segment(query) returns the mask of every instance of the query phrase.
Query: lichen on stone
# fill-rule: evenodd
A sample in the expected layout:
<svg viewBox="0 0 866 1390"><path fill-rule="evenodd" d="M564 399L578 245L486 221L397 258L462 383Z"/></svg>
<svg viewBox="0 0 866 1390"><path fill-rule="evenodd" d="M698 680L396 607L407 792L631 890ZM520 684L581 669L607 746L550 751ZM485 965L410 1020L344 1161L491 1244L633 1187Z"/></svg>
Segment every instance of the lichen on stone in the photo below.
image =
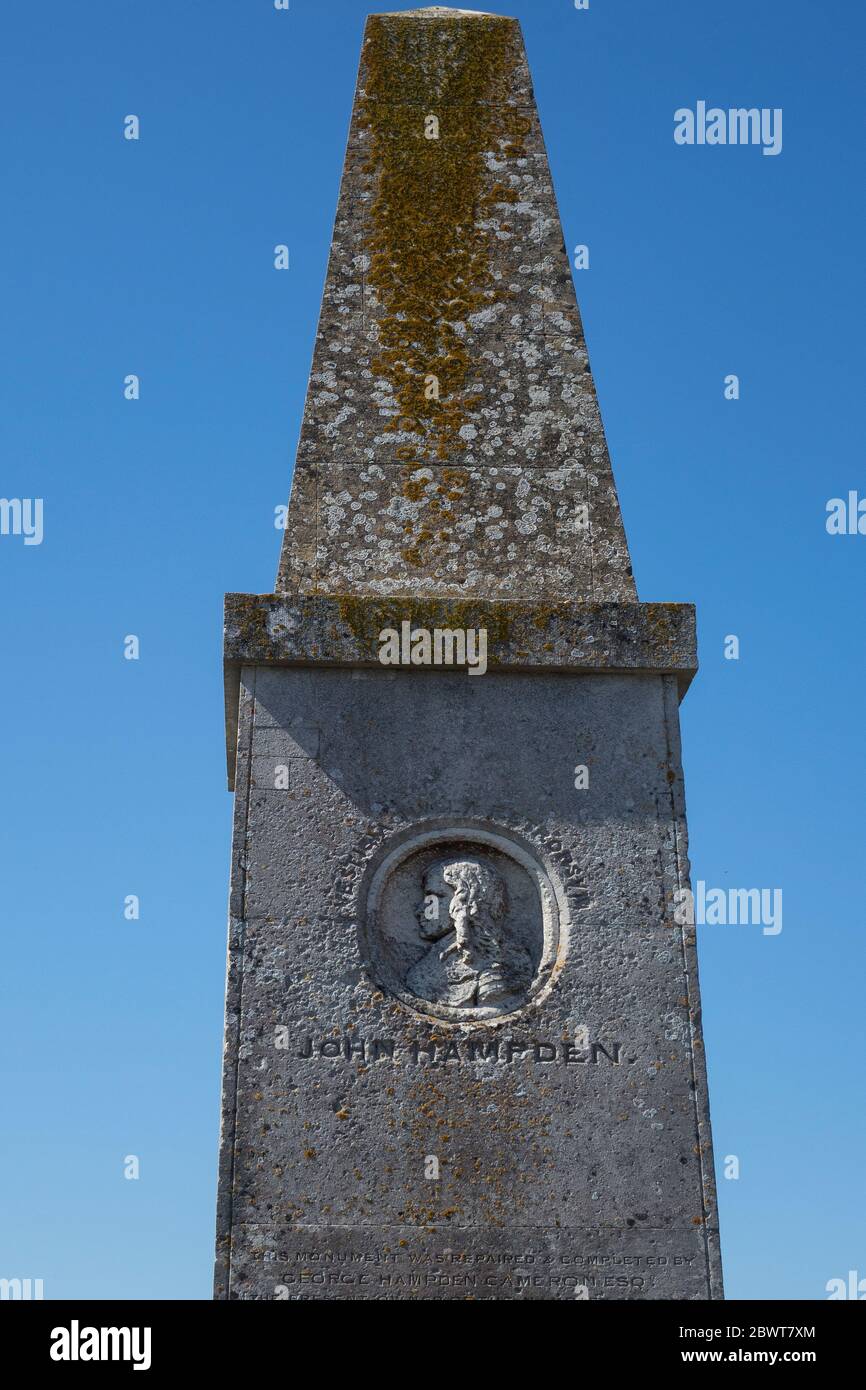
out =
<svg viewBox="0 0 866 1390"><path fill-rule="evenodd" d="M390 383L398 410L385 431L414 433L420 443L410 451L415 461L442 460L461 448L460 431L480 397L470 387L473 365L465 337L469 318L504 296L492 273L492 233L485 223L499 206L517 202L518 194L499 179L491 182L485 157L494 153L497 163L522 158L529 124L525 112L509 100L517 57L514 22L499 16L470 19L446 16L433 23L409 25L376 15L369 20L363 57L364 85L359 105L359 125L369 139L368 171L377 175L370 216L368 285L376 292L384 312L378 322L379 350L372 369ZM432 116L439 122L438 138L425 138L425 121Z"/></svg>

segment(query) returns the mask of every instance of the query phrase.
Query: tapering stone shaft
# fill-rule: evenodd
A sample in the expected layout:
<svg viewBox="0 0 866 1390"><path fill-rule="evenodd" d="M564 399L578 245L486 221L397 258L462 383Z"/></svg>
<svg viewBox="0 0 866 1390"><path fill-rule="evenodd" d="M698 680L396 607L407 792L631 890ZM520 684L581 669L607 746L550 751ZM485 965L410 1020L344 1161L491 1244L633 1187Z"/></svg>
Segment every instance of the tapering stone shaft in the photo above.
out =
<svg viewBox="0 0 866 1390"><path fill-rule="evenodd" d="M277 588L288 593L354 593L528 599L539 597L635 600L628 550L519 25L509 17L432 9L374 16L368 19Z"/></svg>

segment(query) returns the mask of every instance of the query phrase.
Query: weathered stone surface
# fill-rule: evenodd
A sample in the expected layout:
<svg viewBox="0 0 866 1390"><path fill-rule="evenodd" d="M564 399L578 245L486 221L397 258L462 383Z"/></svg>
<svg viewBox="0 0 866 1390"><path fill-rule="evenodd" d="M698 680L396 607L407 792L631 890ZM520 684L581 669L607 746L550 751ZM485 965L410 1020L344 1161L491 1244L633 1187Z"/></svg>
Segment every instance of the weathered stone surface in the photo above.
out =
<svg viewBox="0 0 866 1390"><path fill-rule="evenodd" d="M228 594L225 611L225 660L231 664L296 663L379 665L380 633L409 620L413 628L485 629L488 634L489 667L631 670L660 670L680 673L685 679L681 694L697 668L695 608L688 604L540 603L503 603L480 600L417 600L407 597L381 600L373 597L321 596L292 600L280 595Z"/></svg>
<svg viewBox="0 0 866 1390"><path fill-rule="evenodd" d="M235 910L245 925L235 960L240 1017L230 1011L228 1064L238 1072L228 1120L235 1127L230 1224L223 1228L223 1293L238 1297L427 1297L573 1298L576 1274L594 1297L710 1297L718 1292L714 1201L695 976L694 936L672 920L672 893L687 880L675 676L493 673L473 682L466 674L259 667L244 669L241 738L250 785L243 784L243 865ZM422 835L430 837L431 858L485 859L493 843L541 867L553 890L559 917L552 964L535 993L469 1018L407 998L406 982L384 972L371 942L370 890L380 866L406 854ZM451 1274L515 1274L506 1258L534 1255L517 1285L453 1283ZM573 770L577 756L590 767L591 795L574 790ZM424 1177L430 1156L439 1162L439 1180ZM289 768L288 785L276 790L277 768ZM421 959L430 947L418 934L413 954ZM344 1277L324 1284L319 1275L337 1269Z"/></svg>
<svg viewBox="0 0 866 1390"><path fill-rule="evenodd" d="M675 604L506 603L477 600L429 600L323 595L290 598L280 595L228 594L225 607L226 725L228 777L232 789L236 754L238 693L241 667L254 664L379 666L380 633L409 622L412 629L472 629L486 631L488 669L544 670L655 671L675 674L682 698L697 668L694 606Z"/></svg>
<svg viewBox="0 0 866 1390"><path fill-rule="evenodd" d="M692 606L638 602L518 26L512 19L432 8L369 20L276 595L227 595L225 637L228 757L235 795L215 1296L245 1299L708 1299L722 1296L694 931L675 922L674 894L689 883L678 704L697 667ZM429 369L448 386L433 404L417 389Z"/></svg>
<svg viewBox="0 0 866 1390"><path fill-rule="evenodd" d="M551 178L518 24L505 16L426 10L371 17L368 21L277 588L285 592L366 592L526 598L537 594L543 573L546 597L635 600L634 581ZM437 400L425 395L432 374L440 386Z"/></svg>

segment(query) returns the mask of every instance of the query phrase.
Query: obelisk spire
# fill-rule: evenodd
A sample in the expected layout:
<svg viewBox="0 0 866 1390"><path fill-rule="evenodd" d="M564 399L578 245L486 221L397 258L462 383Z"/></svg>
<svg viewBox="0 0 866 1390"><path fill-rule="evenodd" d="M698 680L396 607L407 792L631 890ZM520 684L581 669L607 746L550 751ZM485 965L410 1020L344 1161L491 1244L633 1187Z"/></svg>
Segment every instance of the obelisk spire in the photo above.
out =
<svg viewBox="0 0 866 1390"><path fill-rule="evenodd" d="M626 601L636 599L628 550L519 25L513 18L432 7L368 18L278 581L277 592Z"/></svg>

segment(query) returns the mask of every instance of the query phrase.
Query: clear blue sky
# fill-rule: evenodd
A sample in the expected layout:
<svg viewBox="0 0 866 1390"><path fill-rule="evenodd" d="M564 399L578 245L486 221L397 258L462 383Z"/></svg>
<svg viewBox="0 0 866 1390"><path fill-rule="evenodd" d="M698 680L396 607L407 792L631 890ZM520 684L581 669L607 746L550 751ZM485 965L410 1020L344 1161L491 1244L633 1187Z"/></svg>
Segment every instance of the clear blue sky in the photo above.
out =
<svg viewBox="0 0 866 1390"><path fill-rule="evenodd" d="M3 230L2 496L45 498L44 544L0 536L3 739L2 840L4 1144L0 1276L44 1277L46 1297L210 1296L231 799L225 789L221 663L222 591L270 591L280 548L272 511L288 495L367 0L296 0L281 14L266 0L49 0L7 9L2 45ZM825 502L866 486L862 421L864 368L863 8L839 0L595 1L582 13L568 0L520 0L500 8L522 20L568 243L588 243L592 265L575 276L642 599L697 602L702 669L682 708L693 874L710 885L783 888L783 933L706 926L699 935L716 1154L739 1156L741 1179L719 1182L728 1295L821 1299L827 1279L866 1269L864 1070L863 602L866 537L828 537ZM701 99L722 106L783 107L784 151L675 146L672 113ZM271 268L277 242L291 246L291 271ZM140 142L122 139L123 117L140 116ZM140 374L141 400L124 401L123 378ZM723 399L725 374L741 376L741 400ZM141 637L141 660L123 660L125 634ZM124 1155L140 1156L140 1181L123 1180ZM740 661L722 659L727 633L741 638ZM141 920L124 920L123 899L140 895Z"/></svg>

